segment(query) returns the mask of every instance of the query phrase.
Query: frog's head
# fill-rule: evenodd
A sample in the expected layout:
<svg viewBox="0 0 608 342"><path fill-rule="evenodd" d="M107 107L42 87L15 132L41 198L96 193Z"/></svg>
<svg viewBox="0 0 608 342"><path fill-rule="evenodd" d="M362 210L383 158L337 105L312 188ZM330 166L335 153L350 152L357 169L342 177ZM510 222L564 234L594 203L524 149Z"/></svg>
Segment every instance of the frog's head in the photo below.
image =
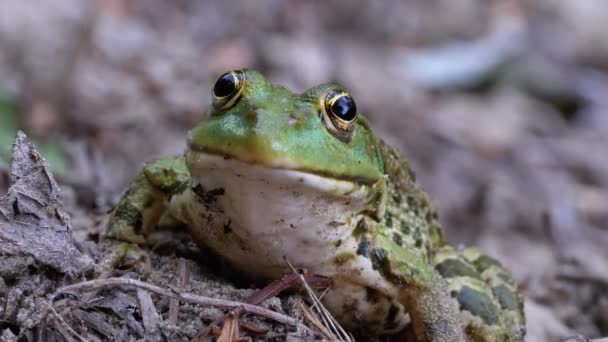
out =
<svg viewBox="0 0 608 342"><path fill-rule="evenodd" d="M345 89L335 84L323 84L312 88L301 94L295 94L284 87L270 84L259 72L245 69L233 71L223 74L214 85L212 93L213 102L204 120L190 132L188 142L190 150L207 153L274 168L296 170L337 179L369 184L377 182L383 175L383 165L378 152L376 137L370 128L368 121L357 113L355 102Z"/></svg>
<svg viewBox="0 0 608 342"><path fill-rule="evenodd" d="M311 241L340 245L339 241L351 232L356 221L363 215L378 218L383 214L386 189L383 165L377 139L366 120L357 114L355 102L345 89L335 84L325 84L314 87L301 94L294 94L284 87L270 84L261 74L252 70L238 70L223 74L214 85L212 92L213 102L204 120L189 132L186 160L193 179L193 190L199 197L192 205L202 206L195 211L202 212L211 206L217 206L219 212L228 217L232 231L246 230L259 236L265 232L273 236L284 229L293 237L296 231L302 232L301 239L292 239L308 246L314 245ZM299 255L315 255L314 249ZM298 226L310 228L297 230Z"/></svg>

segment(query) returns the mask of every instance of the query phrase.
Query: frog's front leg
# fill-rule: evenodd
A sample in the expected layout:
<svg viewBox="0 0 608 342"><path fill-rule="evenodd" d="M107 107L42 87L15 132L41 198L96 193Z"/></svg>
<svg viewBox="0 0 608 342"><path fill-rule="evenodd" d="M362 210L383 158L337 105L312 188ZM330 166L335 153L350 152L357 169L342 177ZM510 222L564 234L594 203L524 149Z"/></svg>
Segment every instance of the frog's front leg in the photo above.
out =
<svg viewBox="0 0 608 342"><path fill-rule="evenodd" d="M459 318L459 310L451 298L447 282L433 267L422 260L416 255L400 247L387 236L379 234L373 260L375 268L381 271L382 275L398 287L399 300L407 309L411 318L413 331L417 341L450 342L465 341L464 335Z"/></svg>
<svg viewBox="0 0 608 342"><path fill-rule="evenodd" d="M167 215L169 206L173 197L181 195L188 189L190 182L190 176L183 157L161 159L145 165L141 172L137 174L134 180L111 214L108 224L107 237L136 244L146 244L146 237L157 228L160 220L176 220L171 216Z"/></svg>

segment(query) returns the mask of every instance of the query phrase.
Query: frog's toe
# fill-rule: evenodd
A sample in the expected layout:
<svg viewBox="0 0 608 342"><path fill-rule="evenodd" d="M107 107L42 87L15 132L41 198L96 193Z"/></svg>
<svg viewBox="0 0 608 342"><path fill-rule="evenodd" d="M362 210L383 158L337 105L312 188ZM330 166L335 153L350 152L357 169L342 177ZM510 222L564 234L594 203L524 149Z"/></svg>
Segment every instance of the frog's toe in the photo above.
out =
<svg viewBox="0 0 608 342"><path fill-rule="evenodd" d="M104 257L98 264L98 269L99 273L108 273L113 269L129 269L133 270L139 274L144 276L150 273L151 267L150 257L147 251L132 243L122 242L116 244L114 242L110 248L112 248L111 252Z"/></svg>

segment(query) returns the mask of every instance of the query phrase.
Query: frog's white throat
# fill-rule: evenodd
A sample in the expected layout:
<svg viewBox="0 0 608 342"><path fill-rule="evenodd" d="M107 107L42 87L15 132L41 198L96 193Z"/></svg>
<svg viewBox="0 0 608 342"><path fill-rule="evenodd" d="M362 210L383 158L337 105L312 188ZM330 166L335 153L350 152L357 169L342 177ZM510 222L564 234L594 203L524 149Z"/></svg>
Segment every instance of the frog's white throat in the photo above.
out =
<svg viewBox="0 0 608 342"><path fill-rule="evenodd" d="M198 239L232 261L237 267L270 277L285 275L285 258L298 267L308 267L325 263L336 254L336 249L351 248L352 232L368 202L371 186L343 180L334 179L300 171L275 168L228 159L217 155L191 151L187 153L186 159L194 182L192 196L199 197L192 202L194 217L199 227ZM255 266L250 262L256 257Z"/></svg>

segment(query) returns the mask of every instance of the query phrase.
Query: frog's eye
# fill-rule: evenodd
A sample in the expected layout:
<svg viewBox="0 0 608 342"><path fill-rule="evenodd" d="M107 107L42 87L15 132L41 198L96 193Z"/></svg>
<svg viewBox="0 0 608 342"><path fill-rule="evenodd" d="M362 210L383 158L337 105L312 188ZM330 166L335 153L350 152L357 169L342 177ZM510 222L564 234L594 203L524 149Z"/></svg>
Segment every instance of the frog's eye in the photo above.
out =
<svg viewBox="0 0 608 342"><path fill-rule="evenodd" d="M350 140L350 137L355 126L357 115L356 105L352 97L346 92L342 90L336 89L328 92L323 101L321 117L326 128L337 137L346 141Z"/></svg>
<svg viewBox="0 0 608 342"><path fill-rule="evenodd" d="M222 74L217 80L213 88L213 106L218 109L227 109L233 106L241 95L243 89L244 79L245 79L243 71L239 70L235 70Z"/></svg>

